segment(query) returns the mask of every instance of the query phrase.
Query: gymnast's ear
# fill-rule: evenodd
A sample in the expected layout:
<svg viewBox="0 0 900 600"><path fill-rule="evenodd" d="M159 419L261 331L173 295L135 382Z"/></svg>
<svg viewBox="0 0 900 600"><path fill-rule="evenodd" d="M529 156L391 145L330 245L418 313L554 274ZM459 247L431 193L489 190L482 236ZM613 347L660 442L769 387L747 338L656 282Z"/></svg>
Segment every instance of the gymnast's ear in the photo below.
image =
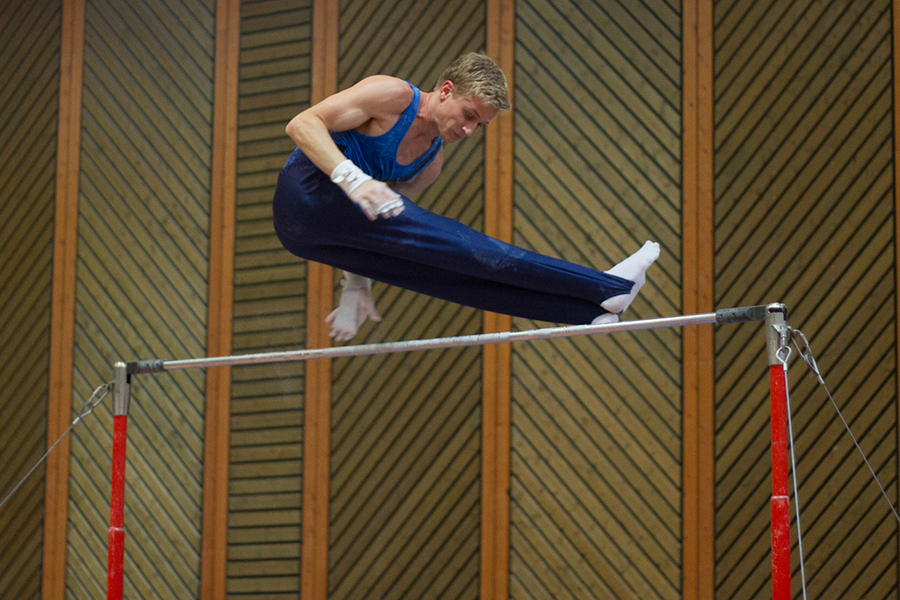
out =
<svg viewBox="0 0 900 600"><path fill-rule="evenodd" d="M439 96L442 101L452 96L455 88L455 84L450 80L446 80L438 87Z"/></svg>

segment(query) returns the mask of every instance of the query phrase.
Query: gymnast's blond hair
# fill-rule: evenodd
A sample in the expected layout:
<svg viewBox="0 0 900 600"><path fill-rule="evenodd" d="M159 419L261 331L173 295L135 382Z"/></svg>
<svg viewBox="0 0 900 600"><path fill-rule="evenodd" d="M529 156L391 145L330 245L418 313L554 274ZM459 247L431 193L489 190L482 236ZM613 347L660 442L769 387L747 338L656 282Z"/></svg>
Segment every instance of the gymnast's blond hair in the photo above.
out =
<svg viewBox="0 0 900 600"><path fill-rule="evenodd" d="M511 107L506 78L499 66L489 57L485 54L480 52L471 52L458 58L449 65L440 76L435 89L439 88L445 81L451 81L454 85L454 95L462 98L478 97L486 104L502 112L509 111Z"/></svg>

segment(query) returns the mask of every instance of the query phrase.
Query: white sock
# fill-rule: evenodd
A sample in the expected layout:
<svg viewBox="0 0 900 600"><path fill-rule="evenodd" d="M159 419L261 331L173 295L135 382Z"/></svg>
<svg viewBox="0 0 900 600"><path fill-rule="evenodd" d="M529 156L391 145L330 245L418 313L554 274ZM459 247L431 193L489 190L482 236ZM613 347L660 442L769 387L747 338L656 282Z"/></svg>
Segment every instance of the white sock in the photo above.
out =
<svg viewBox="0 0 900 600"><path fill-rule="evenodd" d="M619 322L619 315L615 313L605 313L594 318L591 324L594 325L609 324L613 324Z"/></svg>
<svg viewBox="0 0 900 600"><path fill-rule="evenodd" d="M645 281L645 272L659 256L660 252L659 243L647 241L638 251L610 269L606 273L624 278L633 281L634 285L630 293L614 296L601 303L602 308L612 313L618 314L627 309L638 293Z"/></svg>

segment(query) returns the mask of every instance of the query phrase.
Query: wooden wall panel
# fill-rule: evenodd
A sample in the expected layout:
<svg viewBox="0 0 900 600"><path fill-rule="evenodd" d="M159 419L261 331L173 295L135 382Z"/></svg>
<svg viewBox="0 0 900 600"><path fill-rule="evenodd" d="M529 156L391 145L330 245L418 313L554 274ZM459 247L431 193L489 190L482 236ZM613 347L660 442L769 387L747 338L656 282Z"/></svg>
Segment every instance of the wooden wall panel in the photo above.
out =
<svg viewBox="0 0 900 600"><path fill-rule="evenodd" d="M679 598L681 583L681 478L680 331L659 329L656 333L514 345L513 368L510 596L517 598L555 597ZM627 318L647 318L680 313L680 155L680 8L669 3L523 1L516 4L515 206L514 241L519 245L603 270L623 259L650 238L661 242L662 254ZM540 324L516 318L513 326L525 330Z"/></svg>
<svg viewBox="0 0 900 600"><path fill-rule="evenodd" d="M329 546L329 597L478 597L479 589L481 354L478 348L334 361ZM425 92L431 91L441 70L462 52L484 48L484 4L479 0L468 0L462 4L402 0L384 3L342 1L338 88L343 89L366 75L385 73L405 78ZM478 311L375 283L374 296L384 321L364 327L354 344L478 333L481 329L481 315ZM420 205L481 230L484 198L483 137L480 133L458 145L446 147L443 176L416 201Z"/></svg>
<svg viewBox="0 0 900 600"><path fill-rule="evenodd" d="M509 598L509 492L510 470L511 348L511 344L487 345L482 349L482 464L481 477L482 499L481 530L481 599ZM484 233L505 242L511 242L513 230L514 149L514 120L512 110L497 115L485 130L485 178ZM504 72L512 103L515 103L515 0L486 0L486 51ZM512 316L485 311L483 321L484 333L511 331Z"/></svg>
<svg viewBox="0 0 900 600"><path fill-rule="evenodd" d="M782 300L789 307L789 323L809 336L823 374L894 502L897 498L897 459L896 308L892 119L891 6L887 0L843 2L752 2L741 0L715 3L715 236L716 306L738 306ZM800 362L790 370L809 597L837 598L897 597L897 526L821 388ZM716 331L716 596L722 598L764 597L770 590L769 533L769 410L763 334L758 326L745 325ZM800 590L799 573L795 570L793 590Z"/></svg>
<svg viewBox="0 0 900 600"><path fill-rule="evenodd" d="M52 0L32 3L5 3L0 10L0 79L5 84L0 89L0 325L4 341L0 350L0 466L0 500L5 498L43 454L46 447L47 427L51 290L53 253L54 187L59 90L61 23L61 1ZM0 554L0 597L28 599L40 598L45 484L41 469L10 498L0 512L0 547L17 550Z"/></svg>
<svg viewBox="0 0 900 600"><path fill-rule="evenodd" d="M245 0L241 6L241 47L239 97L237 205L235 272L234 353L251 353L295 349L304 346L306 263L284 251L273 230L271 204L278 173L294 146L284 131L287 122L310 103L311 6L308 0ZM300 589L300 566L303 427L304 362L238 367L232 373L231 442L227 594L228 598L297 597Z"/></svg>
<svg viewBox="0 0 900 600"><path fill-rule="evenodd" d="M98 0L86 4L84 72L73 405L78 406L98 382L109 380L112 362L152 357L171 358L205 355L208 273L214 7L212 2L156 2L148 5ZM133 387L126 500L125 596L131 597L190 597L198 595L202 484L204 372L194 371L139 379ZM71 455L67 595L74 598L104 597L109 496L111 406L106 406L73 434Z"/></svg>
<svg viewBox="0 0 900 600"><path fill-rule="evenodd" d="M715 306L785 301L793 324L809 334L823 372L893 500L897 498L895 150L891 3L887 0L822 1L718 0L715 5ZM215 8L213 0L87 1L72 401L74 409L109 375L113 360L205 355ZM521 344L514 349L510 557L511 597L678 597L681 580L681 335L675 330L629 336ZM630 318L681 313L680 3L523 0L516 3L515 243L600 268L618 261L649 237L661 241L664 251ZM478 596L481 354L469 349L334 362L328 582L331 596ZM0 462L17 465L0 483L7 489L40 453L45 440L49 327L53 173L61 53L59 1L0 5L0 310L3 327ZM269 224L272 184L290 148L283 124L309 101L310 2L302 0L246 0L242 3L234 349L241 352L303 345L307 265L281 251ZM234 369L227 591L233 597L297 597L299 582L305 368L288 365ZM134 390L128 464L126 597L195 597L199 588L204 376L200 371L138 378ZM791 370L810 595L833 598L896 597L898 548L892 519L817 383L799 365ZM759 325L716 330L715 596L725 598L764 597L768 592L768 395ZM348 0L340 3L340 88L374 72L396 73L429 90L441 66L463 51L485 46L483 0L458 3ZM104 597L111 423L108 403L75 430L71 442L65 594L76 599ZM473 333L482 329L480 313L375 284L384 323L366 326L355 343ZM0 597L39 596L42 479L35 478L0 513L0 542L23 550L0 558ZM484 221L483 140L479 136L449 151L444 176L419 203L481 229ZM516 319L517 329L539 325Z"/></svg>

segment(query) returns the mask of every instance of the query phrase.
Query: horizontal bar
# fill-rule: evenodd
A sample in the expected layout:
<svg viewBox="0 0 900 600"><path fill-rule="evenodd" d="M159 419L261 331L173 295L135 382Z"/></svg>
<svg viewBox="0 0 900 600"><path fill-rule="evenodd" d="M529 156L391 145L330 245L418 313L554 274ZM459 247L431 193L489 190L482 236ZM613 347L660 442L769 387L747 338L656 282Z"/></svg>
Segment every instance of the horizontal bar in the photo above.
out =
<svg viewBox="0 0 900 600"><path fill-rule="evenodd" d="M253 354L174 360L161 359L128 363L128 374L158 372L184 369L257 364L392 353L467 346L483 345L577 336L695 325L735 323L764 320L768 306L755 306L743 308L724 309L711 313L622 322L599 325L579 325L537 329L513 332L503 332L396 342Z"/></svg>

